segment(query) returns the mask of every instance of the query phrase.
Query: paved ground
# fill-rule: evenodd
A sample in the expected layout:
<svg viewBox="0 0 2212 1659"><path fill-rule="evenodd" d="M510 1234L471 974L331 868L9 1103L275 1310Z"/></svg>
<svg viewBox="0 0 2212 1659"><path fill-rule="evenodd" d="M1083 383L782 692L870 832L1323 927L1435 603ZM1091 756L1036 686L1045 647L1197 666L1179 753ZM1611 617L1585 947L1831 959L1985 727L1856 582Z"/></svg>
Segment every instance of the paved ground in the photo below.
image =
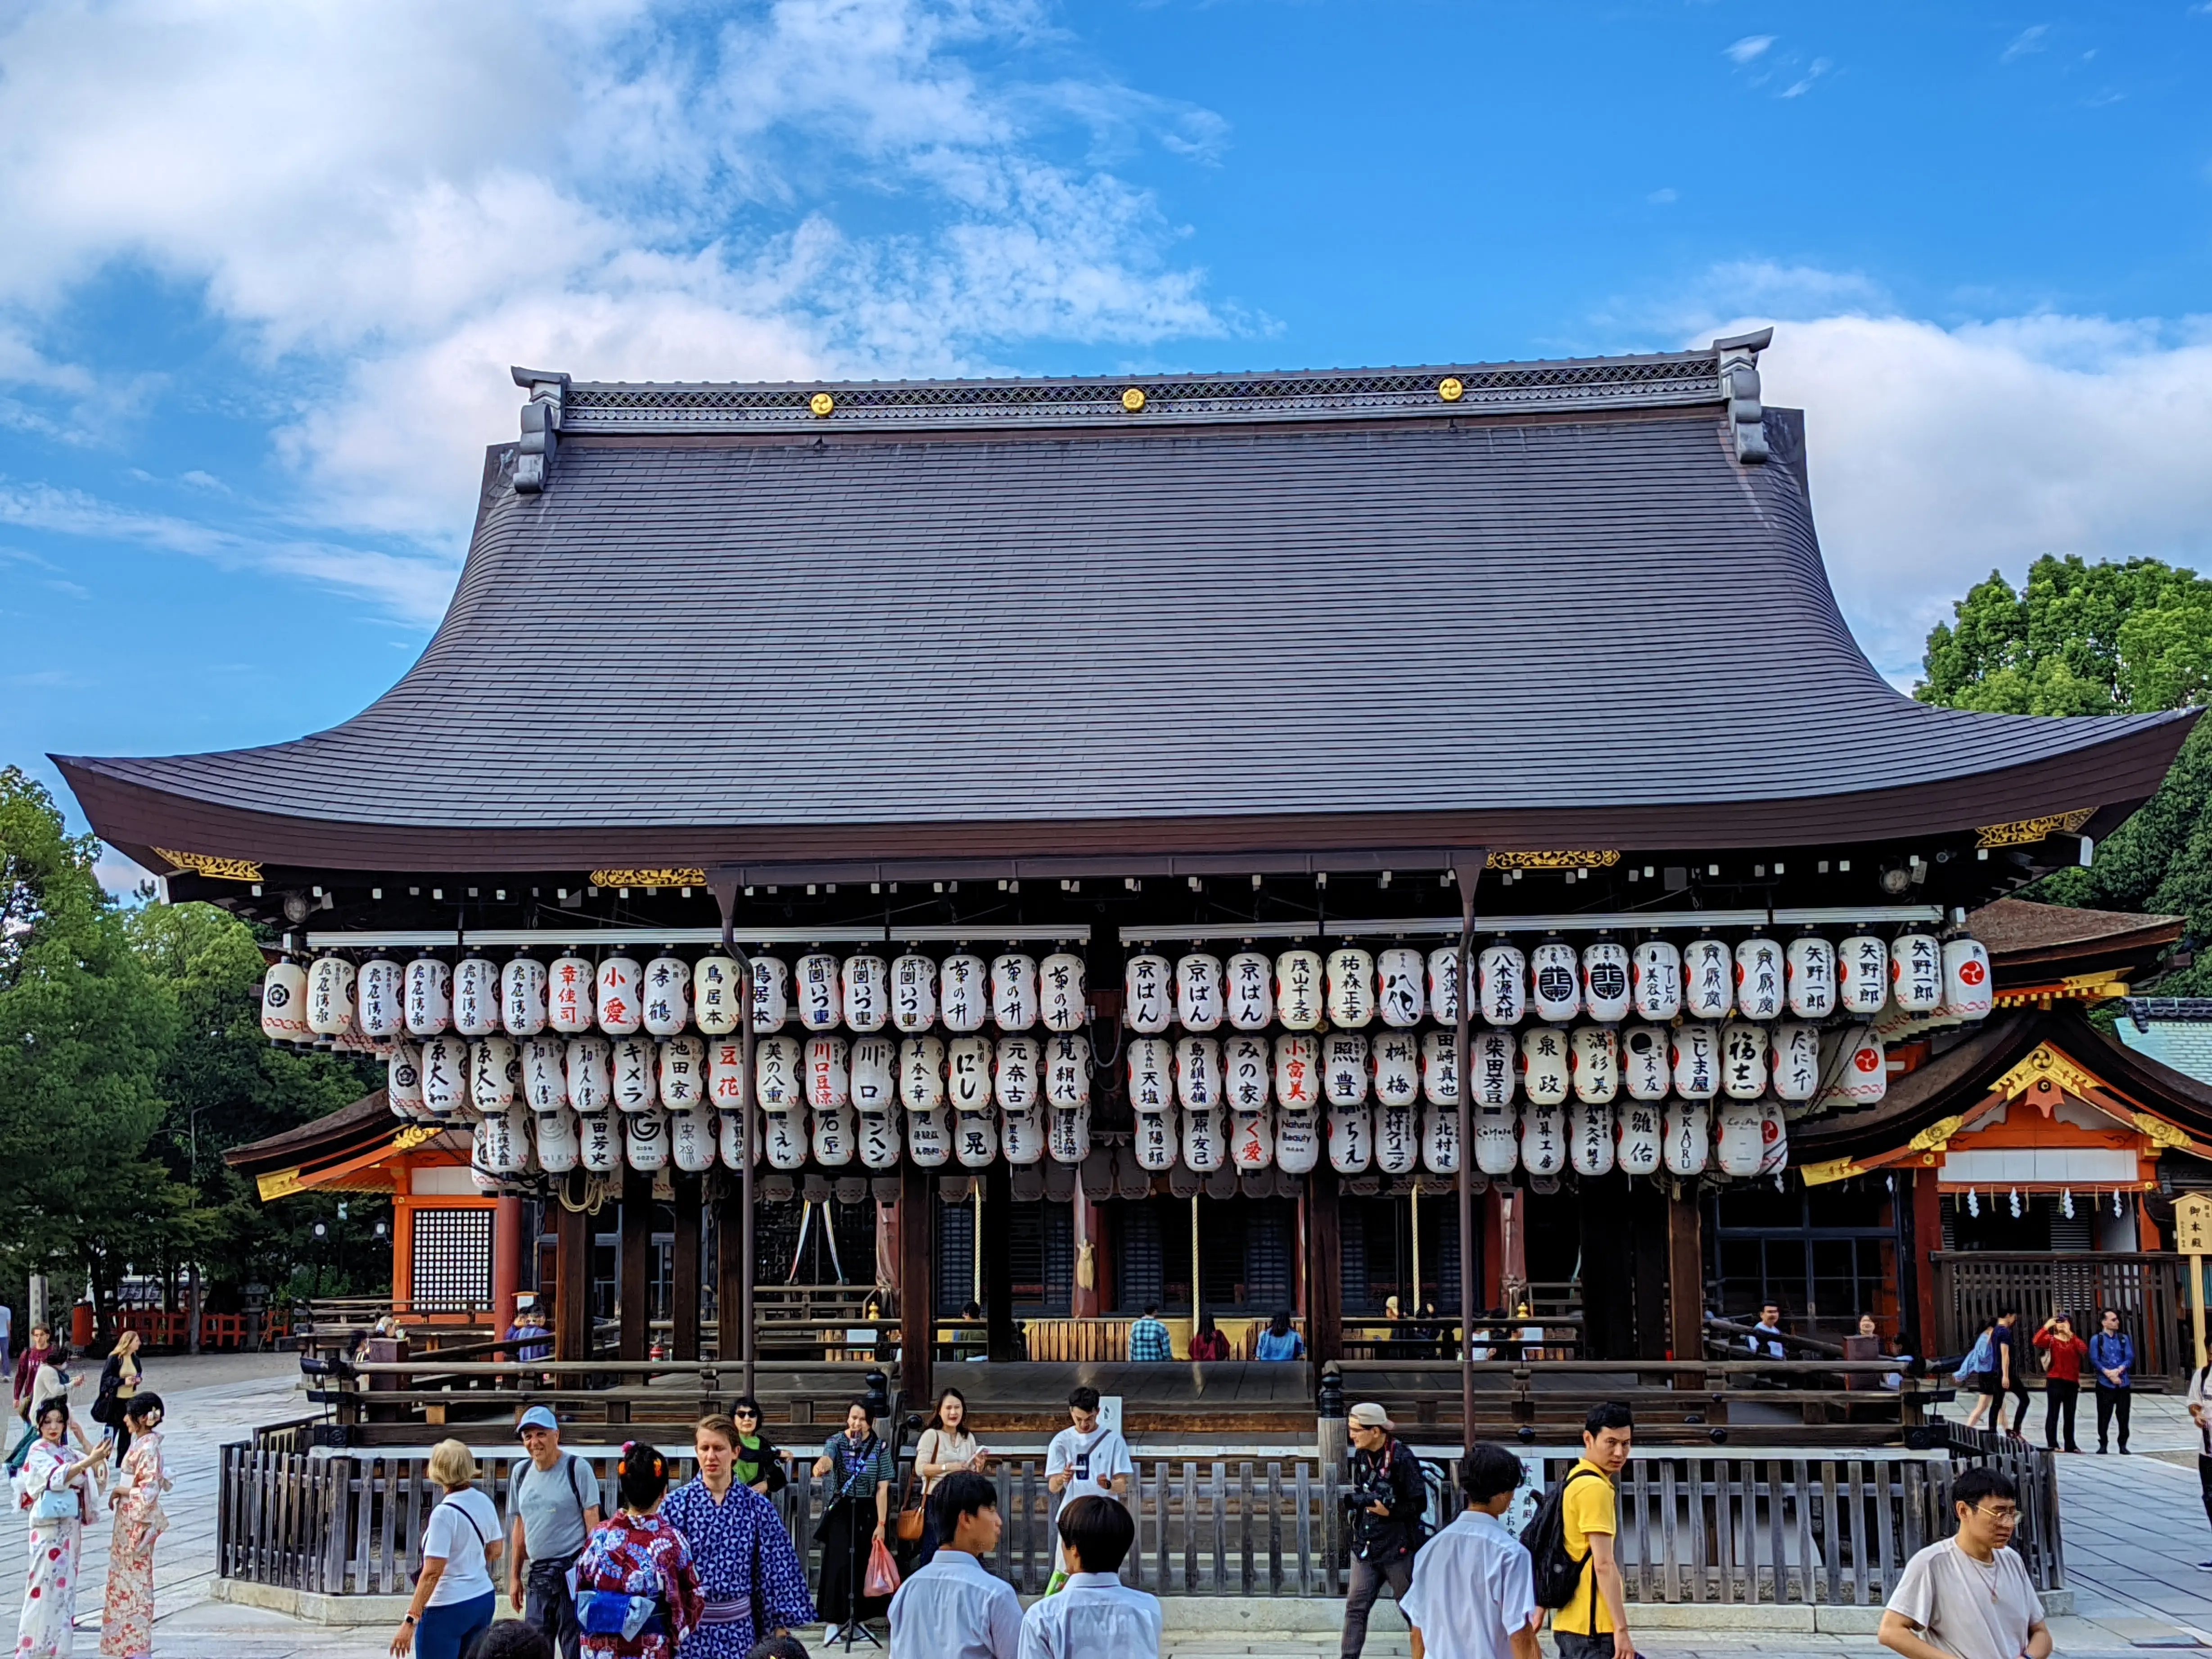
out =
<svg viewBox="0 0 2212 1659"><path fill-rule="evenodd" d="M2195 1435L2177 1401L2149 1396L2139 1401L2132 1455L2065 1457L2061 1462L2062 1524L2075 1615L2053 1622L2062 1655L2139 1654L2149 1649L2212 1644L2212 1525L2206 1521L2195 1472ZM290 1355L153 1360L149 1379L169 1405L168 1444L174 1488L167 1505L173 1524L158 1553L156 1651L166 1659L377 1659L386 1652L389 1630L331 1630L213 1601L216 1448L255 1425L306 1413ZM1869 1659L1882 1653L1871 1638L1655 1631L1638 1645L1654 1659ZM1170 1633L1167 1652L1188 1659L1327 1659L1336 1652L1334 1637L1177 1637ZM11 1626L20 1601L23 1522L11 1504L0 1519L0 1632ZM1380 1610L1366 1652L1378 1659L1407 1659L1406 1633L1388 1609ZM88 1533L85 1583L96 1588L105 1577L107 1531L106 1520ZM79 1603L79 1652L95 1651L100 1613L97 1589Z"/></svg>

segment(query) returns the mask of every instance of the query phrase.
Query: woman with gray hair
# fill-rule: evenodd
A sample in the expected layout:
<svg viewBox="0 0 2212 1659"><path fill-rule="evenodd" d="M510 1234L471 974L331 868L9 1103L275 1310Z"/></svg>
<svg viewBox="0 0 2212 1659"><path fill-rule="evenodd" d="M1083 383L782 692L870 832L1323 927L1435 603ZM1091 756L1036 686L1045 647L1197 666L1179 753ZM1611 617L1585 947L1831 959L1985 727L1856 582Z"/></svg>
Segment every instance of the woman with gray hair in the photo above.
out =
<svg viewBox="0 0 2212 1659"><path fill-rule="evenodd" d="M422 1568L409 1608L389 1646L394 1659L405 1659L411 1648L422 1659L457 1659L495 1617L495 1594L489 1567L503 1548L499 1520L490 1499L475 1486L478 1468L467 1445L450 1437L434 1447L428 1466L430 1477L446 1493L433 1512L424 1534Z"/></svg>

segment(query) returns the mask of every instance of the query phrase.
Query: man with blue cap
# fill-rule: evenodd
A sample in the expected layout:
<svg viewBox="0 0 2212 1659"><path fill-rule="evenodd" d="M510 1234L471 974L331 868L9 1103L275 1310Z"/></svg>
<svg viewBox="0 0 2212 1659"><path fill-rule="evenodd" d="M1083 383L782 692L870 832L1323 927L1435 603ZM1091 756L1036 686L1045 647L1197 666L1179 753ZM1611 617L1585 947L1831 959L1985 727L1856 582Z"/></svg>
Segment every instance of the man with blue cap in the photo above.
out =
<svg viewBox="0 0 2212 1659"><path fill-rule="evenodd" d="M566 1659L578 1659L580 1633L567 1574L601 1519L599 1481L589 1466L561 1449L557 1419L547 1406L532 1406L521 1414L516 1429L529 1456L513 1474L508 1500L510 1536L508 1593L513 1609L542 1630Z"/></svg>

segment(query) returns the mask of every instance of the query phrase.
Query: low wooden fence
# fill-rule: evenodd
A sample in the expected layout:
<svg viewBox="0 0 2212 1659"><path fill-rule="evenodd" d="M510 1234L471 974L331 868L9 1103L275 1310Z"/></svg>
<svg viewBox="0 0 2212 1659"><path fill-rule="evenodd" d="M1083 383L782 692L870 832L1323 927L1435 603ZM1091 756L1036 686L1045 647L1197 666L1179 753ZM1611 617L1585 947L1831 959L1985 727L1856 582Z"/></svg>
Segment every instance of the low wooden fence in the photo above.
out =
<svg viewBox="0 0 2212 1659"><path fill-rule="evenodd" d="M2031 1332L2053 1312L2067 1312L2084 1336L2096 1330L2102 1309L2115 1308L2136 1347L2136 1380L2179 1383L2193 1367L2182 1257L2163 1253L2075 1252L1937 1252L1933 1253L1937 1324L1935 1352L1943 1355L1965 1354L1985 1324L2007 1310L2018 1310L2023 1331Z"/></svg>
<svg viewBox="0 0 2212 1659"><path fill-rule="evenodd" d="M1875 1605L1886 1600L1911 1553L1953 1530L1949 1484L1965 1467L1993 1461L2021 1485L2024 1521L2014 1542L2040 1589L2063 1583L2055 1479L2048 1455L2012 1443L2001 1449L1960 1443L1948 1455L1896 1452L1759 1457L1658 1453L1633 1457L1620 1480L1620 1553L1630 1599L1649 1602ZM1124 1581L1163 1595L1334 1596L1345 1593L1347 1563L1341 1469L1309 1458L1255 1456L1212 1459L1140 1458L1131 1499L1138 1535ZM439 1496L420 1454L309 1455L240 1443L222 1449L218 1543L220 1575L331 1594L404 1594L419 1562L422 1531ZM1002 1461L994 1472L1004 1526L991 1569L1026 1594L1042 1591L1055 1562L1055 1498L1036 1460ZM775 1502L813 1582L817 1534L830 1497L803 1462ZM604 1505L611 1503L614 1454L580 1450L601 1482ZM489 1464L482 1485L503 1510L513 1463ZM1548 1485L1565 1476L1569 1457L1533 1459L1529 1473ZM1437 1468L1431 1492L1449 1491L1456 1468ZM672 1478L690 1478L689 1460L678 1459Z"/></svg>

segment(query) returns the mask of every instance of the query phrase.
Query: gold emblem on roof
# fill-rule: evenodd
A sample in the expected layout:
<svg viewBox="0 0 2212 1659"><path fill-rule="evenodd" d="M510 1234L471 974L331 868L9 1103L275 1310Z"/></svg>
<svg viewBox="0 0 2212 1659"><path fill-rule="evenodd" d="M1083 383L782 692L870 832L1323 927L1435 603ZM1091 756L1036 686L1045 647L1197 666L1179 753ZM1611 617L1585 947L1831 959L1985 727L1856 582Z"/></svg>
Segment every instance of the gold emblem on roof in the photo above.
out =
<svg viewBox="0 0 2212 1659"><path fill-rule="evenodd" d="M2138 1111L2131 1115L2132 1123L2156 1146L2170 1150L2186 1150L2191 1143L2187 1133L2176 1126L2146 1112Z"/></svg>
<svg viewBox="0 0 2212 1659"><path fill-rule="evenodd" d="M1990 1085L1991 1091L2002 1094L2008 1100L2015 1099L2042 1082L2050 1082L2079 1097L2104 1087L2101 1080L2045 1042Z"/></svg>
<svg viewBox="0 0 2212 1659"><path fill-rule="evenodd" d="M1987 848L2032 844L2056 833L2077 833L2094 814L2096 808L2087 807L2058 813L1978 828L1977 847Z"/></svg>
<svg viewBox="0 0 2212 1659"><path fill-rule="evenodd" d="M214 878L247 882L259 882L264 879L262 865L259 861L174 850L156 847L152 850L176 868Z"/></svg>
<svg viewBox="0 0 2212 1659"><path fill-rule="evenodd" d="M1141 388L1133 386L1126 388L1121 395L1121 403L1125 411L1132 413L1140 412L1146 405L1146 395Z"/></svg>
<svg viewBox="0 0 2212 1659"><path fill-rule="evenodd" d="M1492 852L1487 857L1487 868L1515 870L1553 870L1586 867L1607 868L1619 863L1622 855L1618 849L1555 849Z"/></svg>
<svg viewBox="0 0 2212 1659"><path fill-rule="evenodd" d="M266 1202L304 1190L299 1167L294 1166L289 1169L261 1175L257 1179L258 1195L263 1202Z"/></svg>
<svg viewBox="0 0 2212 1659"><path fill-rule="evenodd" d="M590 872L589 884L602 887L641 887L645 888L702 886L706 884L706 872L702 868L661 868L599 870Z"/></svg>
<svg viewBox="0 0 2212 1659"><path fill-rule="evenodd" d="M1437 387L1438 398L1448 403L1459 401L1463 395L1464 386L1461 380L1453 376L1447 376L1441 380Z"/></svg>
<svg viewBox="0 0 2212 1659"><path fill-rule="evenodd" d="M1942 1151L1963 1125L1963 1115L1954 1115L1941 1119L1913 1136L1907 1145L1911 1150L1922 1152Z"/></svg>

